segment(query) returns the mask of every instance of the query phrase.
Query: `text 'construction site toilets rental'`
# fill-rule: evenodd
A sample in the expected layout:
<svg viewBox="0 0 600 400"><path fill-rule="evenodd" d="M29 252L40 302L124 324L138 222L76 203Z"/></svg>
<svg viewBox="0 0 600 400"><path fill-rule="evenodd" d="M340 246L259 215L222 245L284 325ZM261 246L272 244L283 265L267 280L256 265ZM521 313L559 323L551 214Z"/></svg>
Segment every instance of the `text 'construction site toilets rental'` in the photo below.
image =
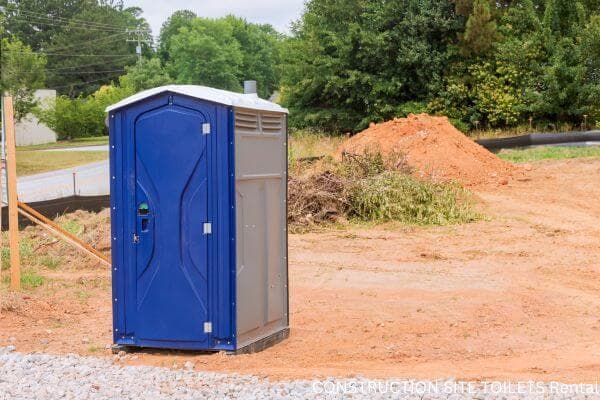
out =
<svg viewBox="0 0 600 400"><path fill-rule="evenodd" d="M287 110L251 94L239 94L200 86L170 85L141 92L107 108L110 132L113 312L114 343L118 346L243 352L260 350L287 337L289 333L286 196L287 192Z"/></svg>

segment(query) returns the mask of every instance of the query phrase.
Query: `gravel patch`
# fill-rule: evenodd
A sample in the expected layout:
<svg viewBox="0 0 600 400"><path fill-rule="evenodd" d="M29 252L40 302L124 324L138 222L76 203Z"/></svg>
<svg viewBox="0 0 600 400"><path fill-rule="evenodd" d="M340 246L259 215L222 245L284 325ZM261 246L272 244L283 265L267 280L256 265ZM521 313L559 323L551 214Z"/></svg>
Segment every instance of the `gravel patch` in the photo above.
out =
<svg viewBox="0 0 600 400"><path fill-rule="evenodd" d="M369 380L365 378L314 380L271 381L253 376L193 371L194 364L188 363L178 370L146 366L117 366L108 358L83 357L72 354L61 356L42 354L23 354L16 352L14 346L0 348L0 399L35 399L39 400L62 399L267 399L444 399L452 400L473 399L600 399L600 385L566 385L555 383L522 382L509 384L500 382L478 383L459 382L451 379L437 381Z"/></svg>

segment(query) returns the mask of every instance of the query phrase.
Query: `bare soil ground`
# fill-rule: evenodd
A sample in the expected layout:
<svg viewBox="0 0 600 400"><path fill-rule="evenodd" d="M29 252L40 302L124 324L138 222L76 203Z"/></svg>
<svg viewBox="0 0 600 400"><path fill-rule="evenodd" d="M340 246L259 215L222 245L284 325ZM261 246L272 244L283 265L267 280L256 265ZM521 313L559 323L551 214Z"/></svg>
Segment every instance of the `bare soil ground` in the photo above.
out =
<svg viewBox="0 0 600 400"><path fill-rule="evenodd" d="M191 360L197 369L255 374L274 378L361 375L372 377L438 378L451 376L466 380L498 379L505 380L537 379L570 382L593 382L600 379L600 177L600 159L536 162L523 178L506 184L475 189L489 220L463 226L430 228L409 228L390 225L368 228L359 227L290 236L291 339L259 354L232 357L225 355L143 351L118 362L169 366ZM12 297L1 292L0 347L13 338L18 351L70 352L110 356L104 345L111 344L111 313L109 270L89 266L40 272L48 281L42 286Z"/></svg>

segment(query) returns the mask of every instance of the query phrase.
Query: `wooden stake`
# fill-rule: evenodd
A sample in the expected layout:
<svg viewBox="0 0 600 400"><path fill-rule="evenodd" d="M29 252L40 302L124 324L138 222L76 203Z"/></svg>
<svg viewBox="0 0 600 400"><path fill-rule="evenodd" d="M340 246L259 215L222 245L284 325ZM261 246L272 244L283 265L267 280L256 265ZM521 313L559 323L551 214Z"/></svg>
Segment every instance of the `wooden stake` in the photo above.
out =
<svg viewBox="0 0 600 400"><path fill-rule="evenodd" d="M9 244L10 248L11 290L20 290L21 286L20 279L21 278L20 269L19 237L18 216L17 191L15 134L14 119L14 114L12 97L7 97L4 99L5 117L7 161L7 171L8 175L7 179L9 219Z"/></svg>
<svg viewBox="0 0 600 400"><path fill-rule="evenodd" d="M2 156L0 159L0 250L3 249L3 237L1 233L2 229L2 211L4 204L4 198L3 185L2 181L4 176L4 170L5 164L3 148L0 149L0 153ZM3 139L5 132L4 125L5 127L4 108L4 98L0 95L0 106L2 110L0 116L2 120L2 127L1 125ZM3 266L4 261L0 254L0 282L2 282L2 278ZM4 141L2 140L1 145L4 146Z"/></svg>

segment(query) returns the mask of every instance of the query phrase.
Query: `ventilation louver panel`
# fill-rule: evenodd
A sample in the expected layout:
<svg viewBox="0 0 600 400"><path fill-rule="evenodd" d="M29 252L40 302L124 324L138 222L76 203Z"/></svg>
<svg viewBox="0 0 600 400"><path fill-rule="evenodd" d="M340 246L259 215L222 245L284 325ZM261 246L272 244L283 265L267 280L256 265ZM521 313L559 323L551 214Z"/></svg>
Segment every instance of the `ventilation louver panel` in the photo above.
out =
<svg viewBox="0 0 600 400"><path fill-rule="evenodd" d="M243 133L252 133L256 134L259 130L259 124L258 115L254 113L237 111L235 114L235 125L236 131Z"/></svg>
<svg viewBox="0 0 600 400"><path fill-rule="evenodd" d="M270 114L263 113L261 116L261 126L263 134L281 134L283 130L283 119L281 114Z"/></svg>

